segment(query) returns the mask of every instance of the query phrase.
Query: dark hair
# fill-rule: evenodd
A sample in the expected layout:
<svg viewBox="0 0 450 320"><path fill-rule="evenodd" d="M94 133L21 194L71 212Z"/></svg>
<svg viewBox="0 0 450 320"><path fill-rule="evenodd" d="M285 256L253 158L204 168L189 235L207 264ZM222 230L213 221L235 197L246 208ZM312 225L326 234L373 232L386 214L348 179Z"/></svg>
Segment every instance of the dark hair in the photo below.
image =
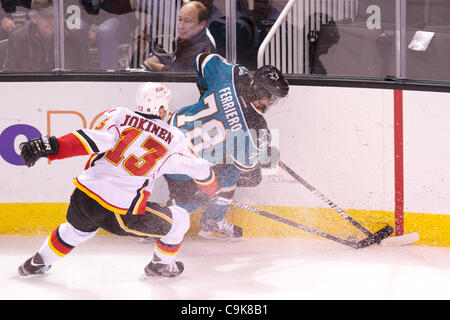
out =
<svg viewBox="0 0 450 320"><path fill-rule="evenodd" d="M181 7L189 3L193 3L197 10L198 18L198 22L207 21L209 14L208 10L204 4L198 1L188 1L190 2L185 2Z"/></svg>

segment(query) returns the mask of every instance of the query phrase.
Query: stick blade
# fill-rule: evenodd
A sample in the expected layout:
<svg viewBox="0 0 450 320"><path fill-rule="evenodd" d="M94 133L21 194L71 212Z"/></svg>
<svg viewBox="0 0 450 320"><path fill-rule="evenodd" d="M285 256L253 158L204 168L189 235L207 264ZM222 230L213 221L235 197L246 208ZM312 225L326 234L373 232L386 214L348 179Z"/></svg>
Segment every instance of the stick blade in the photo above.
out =
<svg viewBox="0 0 450 320"><path fill-rule="evenodd" d="M392 226L387 225L370 236L356 243L356 247L358 248L362 248L367 247L376 243L380 243L383 239L385 239L395 232Z"/></svg>
<svg viewBox="0 0 450 320"><path fill-rule="evenodd" d="M420 236L418 232L414 232L412 233L411 233L399 236L391 237L382 240L380 243L381 246L403 246L412 244L420 240Z"/></svg>

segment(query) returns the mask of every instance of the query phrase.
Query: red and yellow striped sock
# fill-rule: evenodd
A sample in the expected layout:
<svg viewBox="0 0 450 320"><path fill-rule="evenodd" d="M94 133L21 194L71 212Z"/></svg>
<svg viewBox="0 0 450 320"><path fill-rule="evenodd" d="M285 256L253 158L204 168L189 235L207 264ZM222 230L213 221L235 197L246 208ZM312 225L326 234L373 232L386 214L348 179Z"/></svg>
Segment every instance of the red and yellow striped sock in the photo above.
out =
<svg viewBox="0 0 450 320"><path fill-rule="evenodd" d="M54 263L56 261L70 253L74 247L74 246L68 244L61 239L59 232L59 227L53 231L44 243L39 252L43 259L45 264L49 265Z"/></svg>
<svg viewBox="0 0 450 320"><path fill-rule="evenodd" d="M155 246L154 253L157 257L161 259L161 263L167 264L172 262L176 259L175 258L178 253L181 246L181 243L176 245L165 244L158 239L155 242Z"/></svg>

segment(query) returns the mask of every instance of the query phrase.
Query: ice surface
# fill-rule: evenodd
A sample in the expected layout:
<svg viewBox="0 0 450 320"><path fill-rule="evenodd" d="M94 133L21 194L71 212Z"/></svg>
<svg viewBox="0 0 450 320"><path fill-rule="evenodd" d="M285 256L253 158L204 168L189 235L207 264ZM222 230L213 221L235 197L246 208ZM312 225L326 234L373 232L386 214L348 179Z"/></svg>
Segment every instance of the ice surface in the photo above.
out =
<svg viewBox="0 0 450 320"><path fill-rule="evenodd" d="M179 259L185 263L185 272L177 278L151 279L144 276L143 269L150 259L153 249L153 243L143 243L134 238L105 235L97 236L75 248L69 255L57 262L46 275L22 278L17 272L17 267L40 248L46 236L0 236L0 299L45 299L87 299L210 300L230 299L234 300L351 299L450 299L450 248L421 246L389 247L374 246L363 249L352 249L327 240L281 239L246 239L234 242L222 242L191 237L187 238L179 254Z"/></svg>

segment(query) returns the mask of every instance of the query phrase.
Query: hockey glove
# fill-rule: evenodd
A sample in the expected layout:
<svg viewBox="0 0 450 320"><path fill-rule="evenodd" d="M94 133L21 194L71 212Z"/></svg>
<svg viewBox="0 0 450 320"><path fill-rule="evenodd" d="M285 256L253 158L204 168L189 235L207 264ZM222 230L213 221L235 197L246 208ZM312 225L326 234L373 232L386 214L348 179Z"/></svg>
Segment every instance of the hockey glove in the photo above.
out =
<svg viewBox="0 0 450 320"><path fill-rule="evenodd" d="M20 144L21 156L26 166L29 167L33 166L37 160L41 157L46 157L51 154L57 154L59 149L59 145L56 136L47 137L49 136L41 136L43 137L33 139L26 142Z"/></svg>
<svg viewBox="0 0 450 320"><path fill-rule="evenodd" d="M250 171L241 171L237 182L237 187L254 187L258 185L259 185L262 180L262 172L261 167L259 164L256 168Z"/></svg>
<svg viewBox="0 0 450 320"><path fill-rule="evenodd" d="M203 205L214 205L212 204L221 205L229 205L232 201L233 200L222 197L224 195L220 192L213 196L210 196L199 190L194 194L194 198Z"/></svg>

